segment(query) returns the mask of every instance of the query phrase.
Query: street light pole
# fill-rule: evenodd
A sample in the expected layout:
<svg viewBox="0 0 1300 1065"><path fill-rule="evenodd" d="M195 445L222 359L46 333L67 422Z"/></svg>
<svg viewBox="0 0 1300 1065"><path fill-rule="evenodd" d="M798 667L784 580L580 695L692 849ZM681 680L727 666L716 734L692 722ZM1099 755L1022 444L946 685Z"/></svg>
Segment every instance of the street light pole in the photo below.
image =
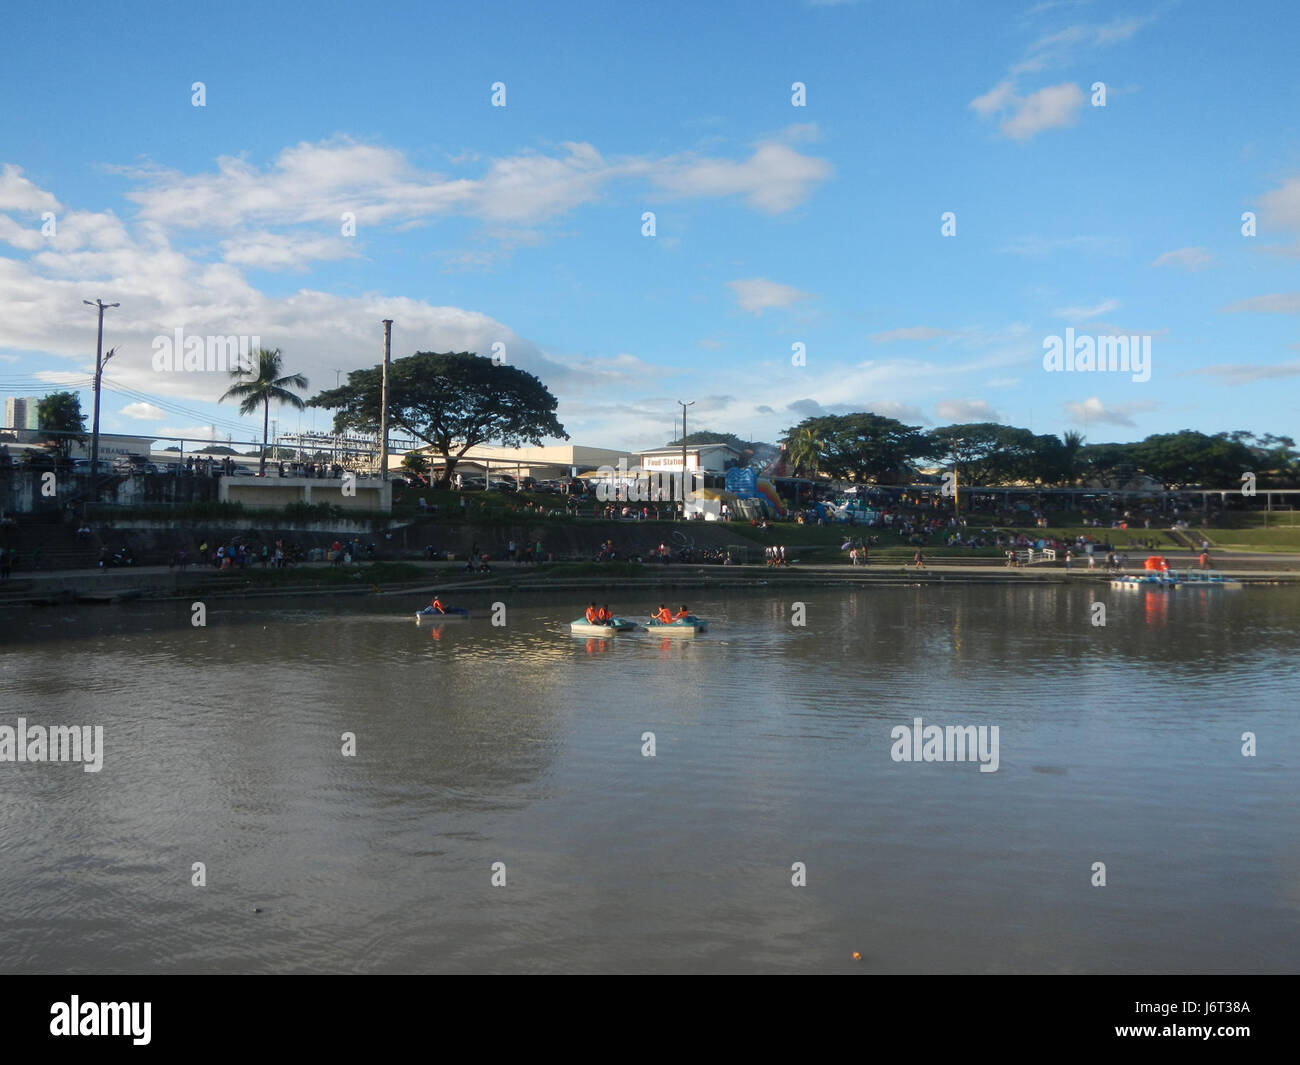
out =
<svg viewBox="0 0 1300 1065"><path fill-rule="evenodd" d="M381 477L383 481L388 481L388 414L389 392L388 380L391 357L391 334L392 320L383 320L384 332L384 355L381 391Z"/></svg>
<svg viewBox="0 0 1300 1065"><path fill-rule="evenodd" d="M695 401L687 402L677 401L682 408L682 448L683 466L681 482L682 494L682 517L684 521L687 517L686 510L687 491L686 487L687 469L686 411L688 406L695 405Z"/></svg>
<svg viewBox="0 0 1300 1065"><path fill-rule="evenodd" d="M953 489L954 509L954 517L960 525L960 508L958 482L958 457L956 447L954 446L953 458L954 460L952 485Z"/></svg>
<svg viewBox="0 0 1300 1065"><path fill-rule="evenodd" d="M92 477L92 491L94 499L98 501L99 473L99 437L101 381L104 363L114 355L116 349L111 349L105 359L102 350L104 311L108 308L116 308L121 305L117 303L106 304L98 297L95 301L83 300L86 305L98 307L98 323L96 369L94 379L94 390L91 469Z"/></svg>

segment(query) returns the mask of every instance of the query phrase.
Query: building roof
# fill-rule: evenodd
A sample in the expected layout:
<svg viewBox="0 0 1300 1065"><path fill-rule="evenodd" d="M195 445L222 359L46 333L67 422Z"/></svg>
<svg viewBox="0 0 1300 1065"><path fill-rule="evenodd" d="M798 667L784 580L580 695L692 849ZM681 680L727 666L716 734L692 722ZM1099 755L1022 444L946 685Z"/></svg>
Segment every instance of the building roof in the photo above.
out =
<svg viewBox="0 0 1300 1065"><path fill-rule="evenodd" d="M711 442L686 446L684 450L688 453L698 453L709 450L720 449L725 449L737 455L741 454L740 450L723 442ZM651 449L644 449L638 452L641 456L662 454L667 455L681 454L684 449L681 445L667 445L663 447Z"/></svg>

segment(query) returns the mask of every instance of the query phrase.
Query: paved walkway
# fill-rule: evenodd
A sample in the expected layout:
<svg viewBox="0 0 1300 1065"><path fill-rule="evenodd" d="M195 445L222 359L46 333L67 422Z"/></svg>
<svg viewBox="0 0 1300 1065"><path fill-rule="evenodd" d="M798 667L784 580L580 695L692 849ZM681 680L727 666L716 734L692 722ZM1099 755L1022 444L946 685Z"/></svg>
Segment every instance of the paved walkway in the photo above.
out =
<svg viewBox="0 0 1300 1065"><path fill-rule="evenodd" d="M796 560L790 567L769 568L753 563L743 566L691 563L647 564L648 575L696 575L701 572L720 578L767 571L774 577L806 575L855 577L938 574L959 577L963 575L1012 579L1105 580L1114 575L1100 566L1092 571L1078 563L1068 572L1060 564L1011 567L991 559L989 563L929 564L920 570L908 563L875 561L864 566L828 563L800 563ZM0 596L9 588L47 592L52 588L69 587L119 589L166 586L182 574L189 579L238 577L242 571L190 565L184 572L164 566L120 567L48 571L17 571L9 581L0 581ZM1237 576L1260 579L1300 580L1300 555L1218 554L1214 569ZM464 562L411 560L412 564L431 576L463 574ZM531 563L495 562L490 577L529 575L537 569ZM287 572L330 568L330 562L298 563ZM1186 570L1193 559L1166 555L1175 570ZM1131 559L1131 566L1123 572L1141 573L1140 559ZM1263 568L1251 562L1264 562Z"/></svg>

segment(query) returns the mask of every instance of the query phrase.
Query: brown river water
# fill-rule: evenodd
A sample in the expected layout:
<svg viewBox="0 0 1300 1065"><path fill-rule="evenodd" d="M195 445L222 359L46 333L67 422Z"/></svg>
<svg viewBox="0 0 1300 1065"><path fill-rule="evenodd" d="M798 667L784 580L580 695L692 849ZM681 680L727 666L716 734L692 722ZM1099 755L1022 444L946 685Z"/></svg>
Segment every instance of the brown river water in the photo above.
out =
<svg viewBox="0 0 1300 1065"><path fill-rule="evenodd" d="M412 620L418 597L210 601L205 627L194 627L187 602L19 609L0 620L0 757L6 726L102 726L99 772L68 762L0 760L0 971L57 973L308 972L742 972L1181 973L1294 972L1300 952L1300 729L1295 665L1300 589L1113 591L1096 587L945 585L809 591L800 626L788 591L703 594L689 605L712 629L694 640L666 640L638 632L599 642L568 634L581 602L506 601L505 625L493 626L490 612L432 628ZM895 759L923 748L897 736L917 720L984 731L964 761ZM642 620L650 603L614 604L617 611Z"/></svg>

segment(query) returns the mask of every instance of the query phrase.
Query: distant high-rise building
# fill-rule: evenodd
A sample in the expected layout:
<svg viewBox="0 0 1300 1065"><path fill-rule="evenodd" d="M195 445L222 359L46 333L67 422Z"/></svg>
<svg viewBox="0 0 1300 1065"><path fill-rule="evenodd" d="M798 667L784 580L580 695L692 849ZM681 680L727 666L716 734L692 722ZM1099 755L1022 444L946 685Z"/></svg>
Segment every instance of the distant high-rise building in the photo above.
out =
<svg viewBox="0 0 1300 1065"><path fill-rule="evenodd" d="M39 428L38 413L38 399L20 397L5 399L5 423L3 427L20 430L35 430Z"/></svg>

